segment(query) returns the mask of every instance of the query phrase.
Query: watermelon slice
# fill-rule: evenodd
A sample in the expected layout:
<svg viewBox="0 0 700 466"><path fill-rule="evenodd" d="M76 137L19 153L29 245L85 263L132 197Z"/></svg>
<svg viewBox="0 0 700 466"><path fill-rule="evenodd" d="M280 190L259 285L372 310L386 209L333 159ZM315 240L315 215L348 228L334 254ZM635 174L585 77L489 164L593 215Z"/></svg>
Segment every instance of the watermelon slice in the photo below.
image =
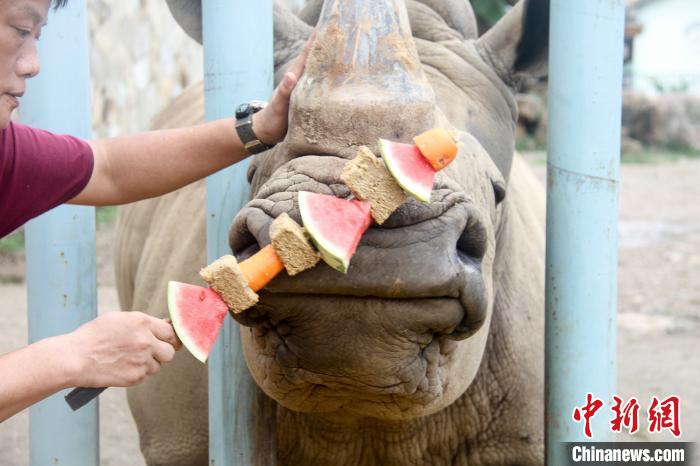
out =
<svg viewBox="0 0 700 466"><path fill-rule="evenodd" d="M395 142L379 138L379 148L386 165L390 172L404 190L423 202L429 203L435 175L436 172L429 163L422 155L415 145Z"/></svg>
<svg viewBox="0 0 700 466"><path fill-rule="evenodd" d="M299 206L303 224L321 254L324 261L330 266L343 273L347 273L350 260L356 250L362 234L368 229L371 220L369 203L356 200L347 200L327 195L302 191L299 194Z"/></svg>
<svg viewBox="0 0 700 466"><path fill-rule="evenodd" d="M169 280L168 287L168 307L171 319L176 333L184 345L194 357L202 362L206 361L222 326L225 317L228 312L228 306L214 290L193 285Z"/></svg>

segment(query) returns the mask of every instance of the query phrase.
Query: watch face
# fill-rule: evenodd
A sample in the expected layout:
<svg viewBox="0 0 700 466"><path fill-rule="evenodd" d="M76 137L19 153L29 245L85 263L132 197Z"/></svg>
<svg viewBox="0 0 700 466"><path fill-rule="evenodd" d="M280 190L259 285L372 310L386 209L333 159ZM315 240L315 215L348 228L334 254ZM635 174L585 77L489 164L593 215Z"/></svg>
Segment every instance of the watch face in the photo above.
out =
<svg viewBox="0 0 700 466"><path fill-rule="evenodd" d="M236 112L235 113L236 119L240 119L245 117L249 115L251 111L251 107L249 103L242 103L236 108Z"/></svg>
<svg viewBox="0 0 700 466"><path fill-rule="evenodd" d="M267 104L267 102L258 100L254 100L249 102L250 108L252 108L253 113L255 113L263 109Z"/></svg>

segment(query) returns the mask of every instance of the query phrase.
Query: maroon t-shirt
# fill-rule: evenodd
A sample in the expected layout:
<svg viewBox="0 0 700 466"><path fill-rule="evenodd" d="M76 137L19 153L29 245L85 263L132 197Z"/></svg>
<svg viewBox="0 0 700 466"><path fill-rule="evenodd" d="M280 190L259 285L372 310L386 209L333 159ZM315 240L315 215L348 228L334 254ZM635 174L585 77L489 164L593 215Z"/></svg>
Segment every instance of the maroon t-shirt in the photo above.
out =
<svg viewBox="0 0 700 466"><path fill-rule="evenodd" d="M0 237L7 235L31 219L73 198L85 188L91 176L94 164L93 154L89 145L84 141L68 135L58 135L16 123L10 123L8 127L0 131Z"/></svg>

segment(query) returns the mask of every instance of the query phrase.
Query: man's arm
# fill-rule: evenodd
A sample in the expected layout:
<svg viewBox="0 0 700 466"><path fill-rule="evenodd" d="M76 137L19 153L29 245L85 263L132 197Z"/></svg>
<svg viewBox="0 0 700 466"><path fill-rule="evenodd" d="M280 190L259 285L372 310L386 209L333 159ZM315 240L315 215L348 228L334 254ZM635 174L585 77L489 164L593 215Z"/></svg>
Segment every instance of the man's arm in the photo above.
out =
<svg viewBox="0 0 700 466"><path fill-rule="evenodd" d="M68 387L72 379L71 370L66 360L61 357L60 338L48 338L16 351L0 356L0 378L4 381L0 386L0 422L6 419L59 390Z"/></svg>
<svg viewBox="0 0 700 466"><path fill-rule="evenodd" d="M245 158L247 153L235 130L235 119L229 118L187 128L146 132L138 135L90 141L95 163L92 176L84 190L69 202L74 204L97 205L113 205L127 203L164 194L196 181ZM290 67L266 107L253 116L253 128L260 141L269 144L278 143L286 135L290 95L302 73L313 39L313 35L301 54Z"/></svg>
<svg viewBox="0 0 700 466"><path fill-rule="evenodd" d="M94 155L94 168L91 178L84 190L69 202L74 204L97 205L112 205L123 204L161 195L170 192L206 176L245 158L246 153L236 133L233 119L225 119L188 128L153 131L140 134L109 139L88 141Z"/></svg>
<svg viewBox="0 0 700 466"><path fill-rule="evenodd" d="M91 387L130 386L142 382L146 376L159 372L161 364L172 360L176 349L181 345L169 323L139 312L109 312L83 325L75 331L68 334L44 339L19 350L0 356L0 422L54 393L62 389L77 386Z"/></svg>

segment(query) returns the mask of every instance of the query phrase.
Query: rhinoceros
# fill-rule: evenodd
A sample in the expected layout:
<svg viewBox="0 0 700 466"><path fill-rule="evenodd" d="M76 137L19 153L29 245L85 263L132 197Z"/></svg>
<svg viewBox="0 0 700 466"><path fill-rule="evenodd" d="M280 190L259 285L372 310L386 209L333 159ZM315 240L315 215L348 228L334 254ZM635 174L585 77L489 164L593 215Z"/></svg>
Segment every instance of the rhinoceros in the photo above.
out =
<svg viewBox="0 0 700 466"><path fill-rule="evenodd" d="M346 275L322 264L294 277L278 276L261 293L258 305L236 316L247 364L260 391L259 420L274 435L273 450L261 452L260 464L297 465L543 465L544 191L513 147L517 112L514 93L521 80L546 74L548 1L522 0L483 36L478 37L474 12L466 0L326 0L311 1L297 16L277 3L274 8L275 70L279 78L316 26L318 36L291 102L287 139L271 150L254 157L248 171L250 201L232 220L229 239L232 253L245 259L269 242L270 221L285 212L300 222L296 193L302 190L348 197L348 189L340 180L340 171L361 144L377 151L377 137L406 142L419 132L435 126L450 128L459 135L459 154L453 163L437 175L430 203L408 200L381 226L372 225L363 237ZM116 243L118 292L123 310L145 310L159 317L167 317L166 286L168 279L205 285L197 274L205 264L205 188L201 181L162 197L127 206L120 213ZM208 465L207 367L182 351L160 373L128 391L128 401L139 431L142 452L149 465ZM182 93L156 120L155 127L183 126L203 121L203 93L201 85ZM190 35L201 40L198 1L171 0L171 10Z"/></svg>

